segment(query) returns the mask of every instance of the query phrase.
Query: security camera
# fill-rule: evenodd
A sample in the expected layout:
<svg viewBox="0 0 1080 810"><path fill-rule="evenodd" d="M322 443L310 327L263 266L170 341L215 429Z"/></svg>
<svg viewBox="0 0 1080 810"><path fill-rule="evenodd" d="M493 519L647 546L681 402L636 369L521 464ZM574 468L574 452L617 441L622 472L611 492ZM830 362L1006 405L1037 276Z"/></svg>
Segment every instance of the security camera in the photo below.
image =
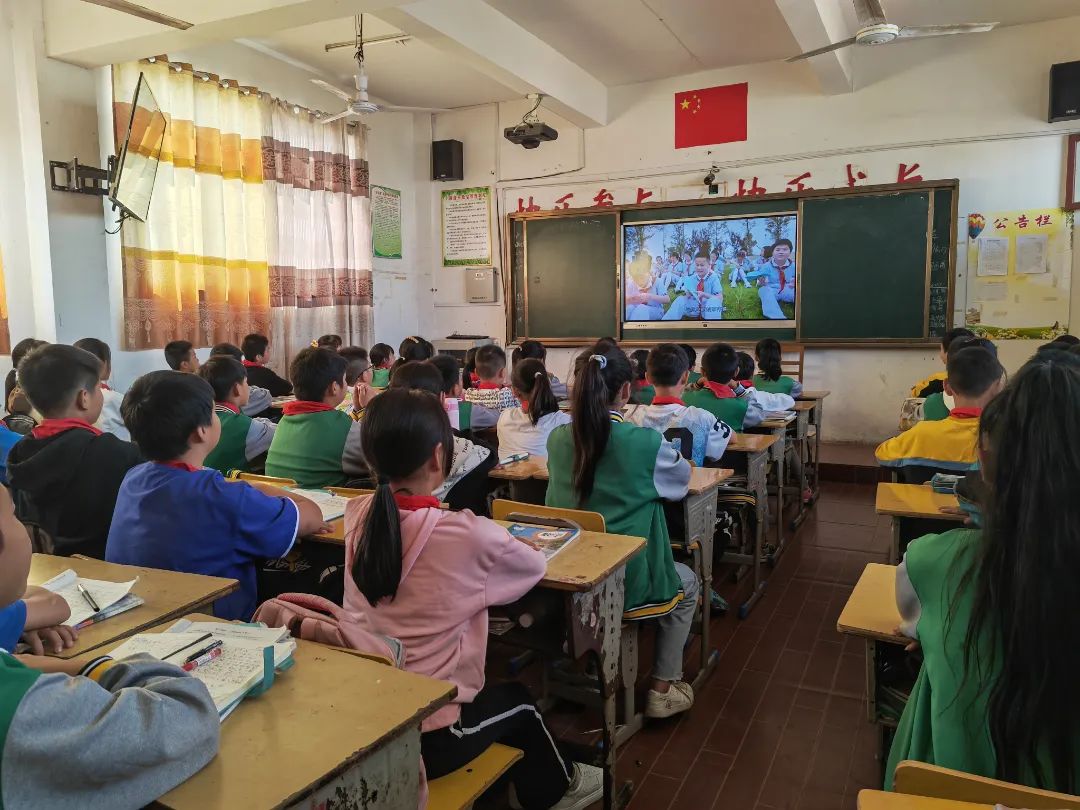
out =
<svg viewBox="0 0 1080 810"><path fill-rule="evenodd" d="M708 186L714 185L716 180L714 171L710 170L708 174L703 178L703 183Z"/></svg>

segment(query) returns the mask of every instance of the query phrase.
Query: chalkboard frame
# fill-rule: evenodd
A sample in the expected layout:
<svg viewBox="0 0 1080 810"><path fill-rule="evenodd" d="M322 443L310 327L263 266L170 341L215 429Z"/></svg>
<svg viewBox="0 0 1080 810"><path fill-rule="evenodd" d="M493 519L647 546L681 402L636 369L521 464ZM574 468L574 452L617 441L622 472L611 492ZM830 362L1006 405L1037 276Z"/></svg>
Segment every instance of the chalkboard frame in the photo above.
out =
<svg viewBox="0 0 1080 810"><path fill-rule="evenodd" d="M801 201L809 198L855 196L923 190L929 192L931 211L937 202L936 191L951 192L951 228L948 237L948 275L946 325L951 322L955 298L958 228L959 180L954 178L936 180L827 189L807 189L802 191L755 195L753 201L794 200ZM622 211L646 211L654 209L687 208L747 202L747 197L732 196L687 200L673 200L638 204L603 206L532 212L508 212L506 216L508 237L512 235L515 223L521 221L526 230L528 220L558 217L578 217L590 214L616 214L616 223L621 233ZM503 267L508 270L502 274L504 288L506 339L509 344L529 338L541 340L551 347L576 347L582 345L582 338L557 338L516 333L512 259L512 238L505 238L502 247ZM813 341L807 344L819 348L921 348L938 343L938 336L930 333L929 327L920 340L869 338ZM663 336L659 334L646 340L623 340L624 321L620 312L617 335L626 347L650 346ZM711 339L708 331L695 329L691 335L687 329L679 338L693 343ZM622 283L620 266L616 274L617 295ZM928 252L927 277L931 274L930 260L932 245ZM751 340L753 335L745 334L742 339ZM935 218L931 212L930 221L932 227ZM928 281L927 295L931 294ZM794 339L785 336L786 341Z"/></svg>

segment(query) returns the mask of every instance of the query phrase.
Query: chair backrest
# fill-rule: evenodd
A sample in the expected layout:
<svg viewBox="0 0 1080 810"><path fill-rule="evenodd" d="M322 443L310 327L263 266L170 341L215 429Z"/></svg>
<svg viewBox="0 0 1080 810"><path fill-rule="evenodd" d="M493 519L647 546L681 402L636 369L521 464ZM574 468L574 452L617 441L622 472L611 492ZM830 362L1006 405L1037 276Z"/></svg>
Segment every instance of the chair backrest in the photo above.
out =
<svg viewBox="0 0 1080 810"><path fill-rule="evenodd" d="M347 487L328 486L324 488L331 493L346 498L350 498L373 495L376 491L372 489L353 488Z"/></svg>
<svg viewBox="0 0 1080 810"><path fill-rule="evenodd" d="M238 480L268 484L281 487L294 487L298 486L297 482L292 479L262 475L234 470L229 473L228 478L232 480Z"/></svg>
<svg viewBox="0 0 1080 810"><path fill-rule="evenodd" d="M672 427L664 431L663 435L666 440L674 445L685 459L692 460L693 452L693 435L689 429L685 427Z"/></svg>
<svg viewBox="0 0 1080 810"><path fill-rule="evenodd" d="M1034 810L1080 810L1080 797L1037 789L919 762L905 760L898 764L894 776L894 790L898 793L982 804L1000 804L1010 807Z"/></svg>
<svg viewBox="0 0 1080 810"><path fill-rule="evenodd" d="M572 521L581 526L584 531L606 532L606 523L602 514L589 511L550 507L539 505L500 499L496 499L492 505L492 515L494 520L504 520L509 514L532 515L542 518L554 517Z"/></svg>

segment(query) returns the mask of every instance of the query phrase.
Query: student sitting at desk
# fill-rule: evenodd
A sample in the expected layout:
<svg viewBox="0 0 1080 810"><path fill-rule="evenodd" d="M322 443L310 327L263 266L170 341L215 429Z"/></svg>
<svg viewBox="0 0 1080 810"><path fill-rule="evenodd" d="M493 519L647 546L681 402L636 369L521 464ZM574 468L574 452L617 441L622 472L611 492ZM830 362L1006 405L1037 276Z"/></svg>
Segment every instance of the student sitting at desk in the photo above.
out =
<svg viewBox="0 0 1080 810"><path fill-rule="evenodd" d="M197 373L200 362L193 345L190 341L182 340L175 340L168 342L164 348L165 360L170 369L187 373Z"/></svg>
<svg viewBox="0 0 1080 810"><path fill-rule="evenodd" d="M61 807L102 808L146 806L203 768L217 753L220 728L218 713L205 685L179 668L141 655L118 663L105 656L88 656L67 660L30 655L14 656L0 649L0 800L5 807L57 808ZM31 544L25 528L15 519L7 492L0 492L0 608L12 605L26 592L31 560Z"/></svg>
<svg viewBox="0 0 1080 810"><path fill-rule="evenodd" d="M220 438L222 426L214 410L214 393L208 383L196 376L158 370L138 378L125 398L123 415L134 439L149 461L130 471L124 481L109 534L106 559L111 562L238 579L240 590L214 602L214 613L218 618L249 620L256 607L256 567L265 559L286 556L297 538L325 530L320 507L305 497L268 485L226 481L219 471L202 466Z"/></svg>
<svg viewBox="0 0 1080 810"><path fill-rule="evenodd" d="M108 344L96 338L84 338L77 341L72 345L96 356L101 363L100 385L103 397L103 405L101 414L94 426L103 432L110 433L125 441L130 441L130 435L122 420L120 409L124 394L114 390L108 385L111 375L111 350Z"/></svg>
<svg viewBox="0 0 1080 810"><path fill-rule="evenodd" d="M512 353L512 365L516 365L520 361L526 359L536 359L546 366L547 349L539 340L524 340ZM568 390L566 384L558 379L556 375L547 370L548 376L552 391L557 400L565 400L568 396Z"/></svg>
<svg viewBox="0 0 1080 810"><path fill-rule="evenodd" d="M647 378L647 367L649 351L645 349L639 349L629 353L629 357L633 376L631 384L631 400L632 404L647 405L651 404L656 394L654 387Z"/></svg>
<svg viewBox="0 0 1080 810"><path fill-rule="evenodd" d="M253 333L247 335L242 342L243 364L247 372L249 384L268 390L272 398L286 396L292 393L292 385L265 365L268 358L270 342L269 338L264 335Z"/></svg>
<svg viewBox="0 0 1080 810"><path fill-rule="evenodd" d="M689 366L688 385L694 385L700 381L702 374L696 370L697 362L697 353L693 346L687 343L680 343L679 346L684 352L687 358Z"/></svg>
<svg viewBox="0 0 1080 810"><path fill-rule="evenodd" d="M897 729L886 770L886 789L891 789L895 765L905 758L1038 788L1075 794L1080 786L1080 713L1076 683L1080 614L1075 610L1076 575L1080 568L1080 502L1075 496L1080 470L1080 421L1060 418L1080 408L1080 358L1062 351L1037 353L987 407L978 429L981 469L986 488L982 530L962 528L913 540L897 573L896 596L904 633L919 642L924 662Z"/></svg>
<svg viewBox="0 0 1080 810"><path fill-rule="evenodd" d="M782 411L793 410L796 400L788 394L765 391L756 388L753 380L756 364L752 356L744 352L737 352L738 366L735 380L732 385L737 397L747 397L756 400L764 411Z"/></svg>
<svg viewBox="0 0 1080 810"><path fill-rule="evenodd" d="M422 362L432 358L435 354L433 345L425 339L419 336L408 336L399 344L398 358L393 364L390 370L391 379L396 369L408 362Z"/></svg>
<svg viewBox="0 0 1080 810"><path fill-rule="evenodd" d="M275 419L280 417L280 413L273 408L273 398L268 390L257 385L251 384L249 374L248 399L246 404L241 407L241 413L251 417L257 417L261 416ZM209 357L223 356L231 357L242 364L244 357L242 350L233 344L225 342L212 346Z"/></svg>
<svg viewBox="0 0 1080 810"><path fill-rule="evenodd" d="M786 394L796 399L801 395L803 388L802 384L787 375L783 375L781 366L782 350L780 343L773 338L764 338L756 344L755 351L759 372L753 379L755 387L760 391Z"/></svg>
<svg viewBox="0 0 1080 810"><path fill-rule="evenodd" d="M976 449L979 419L983 409L1001 389L1003 369L995 356L983 347L969 347L950 354L947 370L946 391L955 398L956 406L945 420L919 422L903 433L882 443L874 452L880 465L898 470L905 483L924 483L936 472L961 473L978 466Z"/></svg>
<svg viewBox="0 0 1080 810"><path fill-rule="evenodd" d="M504 458L522 452L538 458L547 458L547 440L552 430L571 421L570 414L560 410L543 363L535 359L524 359L515 364L512 375L512 389L521 404L517 407L504 410L499 417L498 424L499 454Z"/></svg>
<svg viewBox="0 0 1080 810"><path fill-rule="evenodd" d="M226 474L233 470L246 471L250 470L250 462L266 454L271 444L276 428L274 423L266 419L258 418L254 419L241 412L249 397L249 377L244 367L232 357L217 354L200 367L198 375L212 387L214 398L214 408L221 426L221 433L218 443L205 459L205 465Z"/></svg>
<svg viewBox="0 0 1080 810"><path fill-rule="evenodd" d="M945 370L932 374L912 387L910 395L913 398L925 398L934 393L943 393L946 374ZM974 338L975 334L971 330L961 327L948 330L941 338L940 343L939 358L943 367L947 364L949 350L953 342L961 338Z"/></svg>
<svg viewBox="0 0 1080 810"><path fill-rule="evenodd" d="M7 414L2 421L11 430L22 435L28 434L37 424L37 416L18 383L18 368L23 358L33 350L43 345L47 345L47 341L31 338L26 338L17 342L11 350L11 359L12 367L5 379L4 401Z"/></svg>
<svg viewBox="0 0 1080 810"><path fill-rule="evenodd" d="M19 368L19 383L44 419L31 433L13 446L8 458L8 476L15 495L20 520L42 527L52 539L56 554L67 556L80 553L100 559L104 557L108 533L121 484L129 470L144 460L136 446L93 427L101 412L103 396L99 383L101 362L94 355L69 345L44 345L23 358Z"/></svg>
<svg viewBox="0 0 1080 810"><path fill-rule="evenodd" d="M396 638L405 645L405 670L454 683L458 690L454 702L422 721L421 750L428 778L438 778L465 765L497 741L522 750L523 757L507 774L522 807L529 809L581 810L602 796L602 774L594 767L564 761L525 687L518 683L485 684L484 673L488 632L488 607L518 601L540 581L546 571L545 555L512 537L504 528L469 511L441 511L437 494L451 468L454 437L440 400L426 391L394 387L374 400L366 413L363 450L379 483L374 496L350 500L345 513L346 569L344 607L347 618L365 629ZM405 366L393 378L397 382Z"/></svg>
<svg viewBox="0 0 1080 810"><path fill-rule="evenodd" d="M354 409L350 414L337 410L337 406L345 399L348 391L345 380L346 360L337 353L325 348L306 348L297 354L289 369L297 400L283 404L283 413L267 456L266 473L271 476L294 479L301 487L312 488L343 485L353 478L365 475L367 471L360 447L361 420L363 403L357 400L357 391L353 392Z"/></svg>
<svg viewBox="0 0 1080 810"><path fill-rule="evenodd" d="M499 419L499 413L489 408L464 400L463 375L458 362L452 355L437 355L427 362L434 366L442 376L442 393L449 415L453 410L453 405L456 405L457 419L456 426L451 415L451 422L457 434L473 430L481 430L495 427Z"/></svg>
<svg viewBox="0 0 1080 810"><path fill-rule="evenodd" d="M491 343L478 348L475 357L475 385L465 390L465 400L501 413L505 409L517 406L517 399L507 385L506 356L502 348Z"/></svg>
<svg viewBox="0 0 1080 810"><path fill-rule="evenodd" d="M364 408L379 391L372 385L373 371L367 350L361 347L349 346L340 348L338 354L346 360L345 381L347 388L351 391L356 391L361 404ZM346 397L338 404L337 409L348 413L352 411L355 404L350 397Z"/></svg>
<svg viewBox="0 0 1080 810"><path fill-rule="evenodd" d="M662 501L680 501L687 496L691 464L657 432L625 422L620 413L630 399L631 367L625 354L618 348L599 353L596 346L582 354L576 362L570 424L556 428L548 439L549 482L546 499L548 506L596 511L603 515L609 532L647 538L647 548L629 561L626 570L625 619L659 619L654 663L645 714L653 718L668 717L692 708L694 697L692 687L683 681L683 650L689 636L700 585L692 569L673 560Z"/></svg>
<svg viewBox="0 0 1080 810"><path fill-rule="evenodd" d="M715 343L706 350L702 358L703 378L698 389L685 393L683 398L686 404L705 409L736 431L760 424L764 418L764 411L760 403L753 397L737 397L732 385L738 368L738 360L734 348L725 343Z"/></svg>
<svg viewBox="0 0 1080 810"><path fill-rule="evenodd" d="M393 348L385 343L377 343L369 349L369 361L373 367L371 384L375 389L384 390L389 386L390 370L394 363L395 355Z"/></svg>
<svg viewBox="0 0 1080 810"><path fill-rule="evenodd" d="M626 412L626 419L634 424L655 430L662 434L670 428L686 428L692 436L692 461L699 467L707 461L718 461L723 455L732 435L732 430L709 411L685 403L682 398L688 379L688 361L684 351L678 344L660 344L648 354L648 380L655 387L656 395L651 405L630 405Z"/></svg>
<svg viewBox="0 0 1080 810"><path fill-rule="evenodd" d="M925 396L923 404L922 419L928 421L939 421L948 417L952 410L956 407L954 397L943 389ZM948 353L951 354L963 348L978 347L985 348L997 358L997 349L994 343L987 338L969 337L958 337L950 343Z"/></svg>

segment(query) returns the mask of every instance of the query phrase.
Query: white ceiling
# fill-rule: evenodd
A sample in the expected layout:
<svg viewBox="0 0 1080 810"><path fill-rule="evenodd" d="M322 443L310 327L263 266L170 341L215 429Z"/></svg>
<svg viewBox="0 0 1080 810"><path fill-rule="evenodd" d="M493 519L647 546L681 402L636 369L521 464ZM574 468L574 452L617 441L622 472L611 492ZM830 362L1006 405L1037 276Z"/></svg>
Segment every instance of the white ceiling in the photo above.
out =
<svg viewBox="0 0 1080 810"><path fill-rule="evenodd" d="M608 86L661 79L711 69L781 59L797 54L800 50L774 0L484 0ZM515 98L519 95L465 62L415 38L404 44L379 44L366 49L371 95L399 105L456 107ZM1080 14L1080 0L882 0L890 21L903 25L998 21L1007 26ZM351 90L352 49L344 48L326 53L323 44L352 38L352 18L289 29L260 39L261 43L337 78L340 85ZM365 37L396 33L396 29L370 15L365 15ZM854 13L848 0L833 0L840 4L854 32Z"/></svg>

